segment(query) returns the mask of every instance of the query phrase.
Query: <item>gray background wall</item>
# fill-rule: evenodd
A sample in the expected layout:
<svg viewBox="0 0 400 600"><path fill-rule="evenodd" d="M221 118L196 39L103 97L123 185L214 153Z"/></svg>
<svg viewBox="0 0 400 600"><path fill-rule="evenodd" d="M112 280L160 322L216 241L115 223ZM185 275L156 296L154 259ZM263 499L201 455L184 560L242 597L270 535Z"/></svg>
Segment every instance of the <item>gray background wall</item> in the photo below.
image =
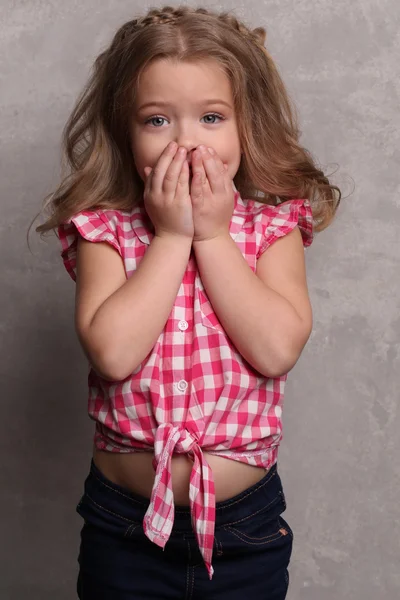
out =
<svg viewBox="0 0 400 600"><path fill-rule="evenodd" d="M288 502L287 517L295 532L289 600L367 600L400 598L399 499L400 486L399 341L400 330L399 225L399 122L400 6L397 0L273 0L223 3L255 26L267 26L268 45L299 108L304 142L329 172L340 166L334 178L346 196L334 225L318 236L307 254L310 293L314 311L314 330L306 349L288 379L284 419L285 438L280 451L280 467ZM0 322L1 340L0 499L1 503L0 596L3 600L66 600L74 597L80 519L74 512L89 466L93 426L86 415L86 362L73 331L74 286L62 266L56 237L42 243L32 232L30 254L24 235L45 194L53 189L59 173L60 133L95 56L119 26L139 10L141 2L116 1L0 0L0 99L1 273Z"/></svg>

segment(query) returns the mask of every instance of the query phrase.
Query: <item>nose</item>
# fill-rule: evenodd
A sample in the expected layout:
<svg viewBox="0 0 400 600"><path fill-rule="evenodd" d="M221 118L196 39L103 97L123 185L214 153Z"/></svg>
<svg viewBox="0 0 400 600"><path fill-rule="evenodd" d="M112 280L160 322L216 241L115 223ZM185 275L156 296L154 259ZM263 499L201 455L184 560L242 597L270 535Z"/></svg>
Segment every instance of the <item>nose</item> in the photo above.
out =
<svg viewBox="0 0 400 600"><path fill-rule="evenodd" d="M187 159L190 163L192 159L192 153L202 142L198 140L193 131L188 127L181 127L177 133L174 141L179 145L177 146L186 148L187 152Z"/></svg>
<svg viewBox="0 0 400 600"><path fill-rule="evenodd" d="M194 151L197 147L199 144L190 143L186 143L181 141L176 142L178 143L179 147L183 147L187 149L187 154L186 158L189 163L190 165L192 161L192 156Z"/></svg>

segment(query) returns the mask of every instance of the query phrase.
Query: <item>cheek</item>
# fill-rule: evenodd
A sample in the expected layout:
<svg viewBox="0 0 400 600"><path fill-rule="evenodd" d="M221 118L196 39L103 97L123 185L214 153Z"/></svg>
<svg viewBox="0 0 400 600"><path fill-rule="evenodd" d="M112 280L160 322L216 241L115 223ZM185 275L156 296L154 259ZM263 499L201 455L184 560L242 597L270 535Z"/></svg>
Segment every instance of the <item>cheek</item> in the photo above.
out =
<svg viewBox="0 0 400 600"><path fill-rule="evenodd" d="M241 150L239 142L237 140L233 140L231 144L223 148L221 154L222 159L224 163L226 162L232 168L238 168L241 160Z"/></svg>
<svg viewBox="0 0 400 600"><path fill-rule="evenodd" d="M239 151L230 156L228 160L225 162L224 160L225 165L227 161L228 167L228 172L231 178L233 179L236 175L239 169L241 158L240 149Z"/></svg>
<svg viewBox="0 0 400 600"><path fill-rule="evenodd" d="M150 139L152 140L136 139L131 146L135 164L138 171L144 177L144 168L149 167L154 168L157 163L167 144L160 140Z"/></svg>
<svg viewBox="0 0 400 600"><path fill-rule="evenodd" d="M140 177L143 181L145 180L144 169L147 166L154 167L155 162L146 150L139 145L132 145L132 153L135 166L138 173Z"/></svg>
<svg viewBox="0 0 400 600"><path fill-rule="evenodd" d="M134 163L137 171L140 177L143 181L145 180L144 169L145 165L146 166L141 159L139 154L138 156L137 152L136 151L133 155Z"/></svg>
<svg viewBox="0 0 400 600"><path fill-rule="evenodd" d="M143 169L145 165L142 164L142 153L137 143L131 140L131 143L130 143L133 161L138 172L141 177L143 176Z"/></svg>

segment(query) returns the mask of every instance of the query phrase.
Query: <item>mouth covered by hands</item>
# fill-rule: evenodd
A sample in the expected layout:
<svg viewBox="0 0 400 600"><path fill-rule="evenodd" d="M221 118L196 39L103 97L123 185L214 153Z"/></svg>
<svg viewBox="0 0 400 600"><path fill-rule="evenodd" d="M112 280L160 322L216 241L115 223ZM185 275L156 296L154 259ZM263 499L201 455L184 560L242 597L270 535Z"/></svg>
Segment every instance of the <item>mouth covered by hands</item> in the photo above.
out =
<svg viewBox="0 0 400 600"><path fill-rule="evenodd" d="M222 161L214 149L200 145L192 154L191 170L187 160L187 150L178 147L176 143L170 143L163 152L154 168L146 167L144 171L145 176L144 205L155 229L156 235L178 235L192 238L193 242L208 240L228 233L234 206L234 191L233 182L228 173L227 166Z"/></svg>

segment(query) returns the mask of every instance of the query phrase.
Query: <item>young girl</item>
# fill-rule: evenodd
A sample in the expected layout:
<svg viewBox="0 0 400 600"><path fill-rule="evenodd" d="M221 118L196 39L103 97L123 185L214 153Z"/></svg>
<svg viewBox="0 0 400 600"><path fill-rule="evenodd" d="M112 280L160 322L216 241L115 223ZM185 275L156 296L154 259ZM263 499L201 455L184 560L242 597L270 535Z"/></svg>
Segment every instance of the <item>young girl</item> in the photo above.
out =
<svg viewBox="0 0 400 600"><path fill-rule="evenodd" d="M288 586L293 533L281 515L286 506L277 464L285 380L304 348L312 328L312 313L307 289L304 248L312 243L313 233L329 226L340 202L340 192L314 164L308 152L299 144L299 133L283 83L264 45L265 29L250 30L231 15L199 9L165 7L122 25L109 47L96 59L94 71L66 126L65 143L71 171L51 198L52 215L37 231L58 230L66 270L76 282L76 331L89 362L89 415L96 423L93 460L77 510L84 520L79 559L78 596L83 600L172 599L285 599Z"/></svg>

